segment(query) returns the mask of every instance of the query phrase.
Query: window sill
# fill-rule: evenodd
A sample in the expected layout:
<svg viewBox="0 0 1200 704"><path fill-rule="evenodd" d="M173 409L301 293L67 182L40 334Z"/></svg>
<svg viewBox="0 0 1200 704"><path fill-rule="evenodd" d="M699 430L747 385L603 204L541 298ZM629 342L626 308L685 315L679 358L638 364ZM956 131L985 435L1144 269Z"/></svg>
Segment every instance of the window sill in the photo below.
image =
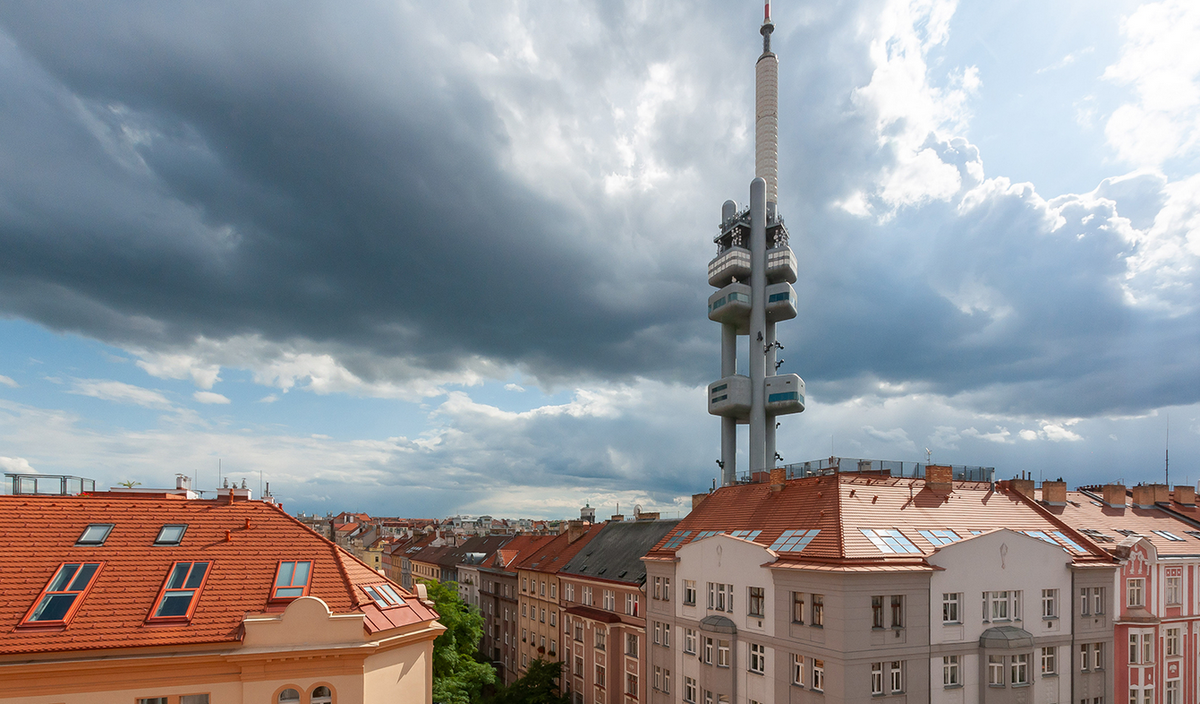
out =
<svg viewBox="0 0 1200 704"><path fill-rule="evenodd" d="M747 673L748 674L756 675L761 676L765 676L765 672L764 671L760 671L748 670Z"/></svg>
<svg viewBox="0 0 1200 704"><path fill-rule="evenodd" d="M944 685L944 690L950 690L961 689L965 686L961 684L952 684L950 685Z"/></svg>

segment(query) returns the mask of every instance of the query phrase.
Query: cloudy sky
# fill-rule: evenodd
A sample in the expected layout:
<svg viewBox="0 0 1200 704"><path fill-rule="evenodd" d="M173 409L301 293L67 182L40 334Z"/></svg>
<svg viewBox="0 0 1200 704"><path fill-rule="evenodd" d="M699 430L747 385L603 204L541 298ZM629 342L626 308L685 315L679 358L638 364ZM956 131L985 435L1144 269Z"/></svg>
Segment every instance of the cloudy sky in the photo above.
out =
<svg viewBox="0 0 1200 704"><path fill-rule="evenodd" d="M722 201L746 201L753 165L753 65L760 49L758 0L677 2L655 0L375 2L130 2L0 3L0 463L5 471L43 471L165 487L181 472L212 488L219 469L257 489L260 479L293 511L363 510L388 515L570 516L587 500L603 514L638 503L674 516L717 475L719 421L705 413L704 385L719 374L719 327L705 318L706 269ZM778 447L786 462L846 456L978 465L1078 483L1161 480L1169 424L1173 483L1200 479L1200 7L1187 0L950 1L946 0L778 0L774 48L781 58L780 202L801 267L799 319L779 327L785 365L808 382L808 411L784 419Z"/></svg>

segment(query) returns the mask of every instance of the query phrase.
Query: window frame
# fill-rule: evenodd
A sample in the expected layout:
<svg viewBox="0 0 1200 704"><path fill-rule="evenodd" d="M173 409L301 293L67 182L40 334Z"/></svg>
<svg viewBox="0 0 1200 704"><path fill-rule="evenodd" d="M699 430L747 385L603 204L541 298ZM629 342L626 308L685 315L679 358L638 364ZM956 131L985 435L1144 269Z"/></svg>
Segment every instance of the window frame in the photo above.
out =
<svg viewBox="0 0 1200 704"><path fill-rule="evenodd" d="M168 570L157 595L147 615L146 623L185 623L190 622L198 605L200 597L213 570L214 560L195 561L182 560L173 562ZM172 616L159 616L155 615L170 592L193 592L185 614ZM167 588L178 566L184 564L189 565L188 573L184 575L184 586L177 588ZM197 564L206 564L205 572L198 585L193 588L185 587L192 572Z"/></svg>
<svg viewBox="0 0 1200 704"><path fill-rule="evenodd" d="M186 534L189 524L165 524L161 526L153 544L155 546L177 546L181 545L182 541ZM170 528L177 528L181 529L178 538L172 541L167 541L163 540L163 533Z"/></svg>
<svg viewBox="0 0 1200 704"><path fill-rule="evenodd" d="M1126 581L1126 607L1145 607L1145 590L1146 580L1143 578L1128 578ZM1136 603L1134 599L1136 593Z"/></svg>
<svg viewBox="0 0 1200 704"><path fill-rule="evenodd" d="M950 655L948 656L943 656L943 684L944 688L957 687L962 687L962 682L960 664L958 655Z"/></svg>
<svg viewBox="0 0 1200 704"><path fill-rule="evenodd" d="M86 526L75 543L75 547L96 547L103 546L115 527L115 524L109 523L91 523ZM84 541L84 536L95 527L106 527L107 529L99 540ZM64 563L68 565L74 563Z"/></svg>
<svg viewBox="0 0 1200 704"><path fill-rule="evenodd" d="M961 624L961 606L962 598L961 593L942 593L942 612L943 624Z"/></svg>
<svg viewBox="0 0 1200 704"><path fill-rule="evenodd" d="M268 601L272 603L289 603L294 600L309 595L315 568L315 560L279 560L276 571L271 583L271 593ZM293 583L286 585L278 585L283 563L292 564L292 580L295 576L295 565L303 562L309 564L306 581L303 585L303 593L297 596L278 596L278 590L283 589L293 589L299 586Z"/></svg>
<svg viewBox="0 0 1200 704"><path fill-rule="evenodd" d="M765 669L767 657L765 645L756 643L749 643L749 655L748 672L761 675L765 675Z"/></svg>
<svg viewBox="0 0 1200 704"><path fill-rule="evenodd" d="M50 576L18 625L18 628L64 628L68 626L95 584L105 565L106 561L91 562L80 561L61 563ZM52 595L63 595L72 593L75 597L71 605L61 619L30 621L31 618L45 599ZM79 590L71 590L70 586L77 579L79 570L85 566L93 564L97 566L86 584ZM67 589L51 592L50 588L61 573L69 565L78 565L65 586Z"/></svg>

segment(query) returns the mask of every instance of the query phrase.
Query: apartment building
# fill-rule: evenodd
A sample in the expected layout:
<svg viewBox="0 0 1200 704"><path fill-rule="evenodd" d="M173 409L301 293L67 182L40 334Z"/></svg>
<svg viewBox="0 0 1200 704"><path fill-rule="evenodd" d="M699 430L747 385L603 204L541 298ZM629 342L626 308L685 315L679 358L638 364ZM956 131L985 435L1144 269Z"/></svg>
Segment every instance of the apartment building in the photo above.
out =
<svg viewBox="0 0 1200 704"><path fill-rule="evenodd" d="M517 663L520 655L518 647L520 630L518 577L513 565L554 540L554 536L539 536L521 535L515 537L508 543L498 550L492 559L478 566L480 609L485 620L483 637L480 644L480 652L490 660L496 669L501 682L510 684L517 679Z"/></svg>
<svg viewBox="0 0 1200 704"><path fill-rule="evenodd" d="M559 574L563 567L597 535L603 526L591 525L573 521L569 523L564 531L514 564L520 590L518 594L520 641L518 645L519 661L516 666L518 677L524 673L530 662L537 659L560 660L561 610L559 599L560 580Z"/></svg>
<svg viewBox="0 0 1200 704"><path fill-rule="evenodd" d="M691 704L857 702L1071 702L1074 672L1067 678L1075 627L1067 596L1077 584L1107 584L1115 577L1116 559L1006 483L954 481L952 468L928 467L925 479L891 477L883 473L851 472L787 479L784 470L773 471L768 482L732 485L698 497L692 512L644 557L651 592L646 619L665 624L678 648L651 649L647 669L671 677L672 694L650 688L652 704L682 701ZM1111 651L1111 636L1098 638L1106 657Z"/></svg>
<svg viewBox="0 0 1200 704"><path fill-rule="evenodd" d="M672 690L669 674L664 682L662 669L648 672L645 666L651 648L671 649L671 629L658 621L648 624L645 615L647 593L646 570L641 557L675 526L679 521L640 520L631 522L608 522L558 573L560 606L562 610L562 659L564 663L563 689L570 692L573 704L621 704L630 699L644 702L650 687L667 694Z"/></svg>
<svg viewBox="0 0 1200 704"><path fill-rule="evenodd" d="M0 496L0 672L0 701L26 704L216 704L247 702L315 704L338 702L431 702L433 640L444 630L430 604L394 584L344 550L284 513L278 506L227 491L219 500L194 500L170 491L100 492L82 496Z"/></svg>

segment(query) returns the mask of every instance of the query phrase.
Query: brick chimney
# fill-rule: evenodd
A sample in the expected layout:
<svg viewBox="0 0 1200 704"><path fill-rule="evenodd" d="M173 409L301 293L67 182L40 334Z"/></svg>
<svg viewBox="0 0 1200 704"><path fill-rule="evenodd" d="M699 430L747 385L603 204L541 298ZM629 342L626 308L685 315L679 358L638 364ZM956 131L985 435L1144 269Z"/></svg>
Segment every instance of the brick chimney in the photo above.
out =
<svg viewBox="0 0 1200 704"><path fill-rule="evenodd" d="M1030 499L1036 499L1034 491L1035 484L1032 479L1020 479L1014 478L1009 483L1012 490Z"/></svg>
<svg viewBox="0 0 1200 704"><path fill-rule="evenodd" d="M770 471L769 479L772 492L777 492L782 490L786 482L787 471L786 468L775 468Z"/></svg>
<svg viewBox="0 0 1200 704"><path fill-rule="evenodd" d="M624 515L620 514L614 514L610 517L609 522L624 522Z"/></svg>
<svg viewBox="0 0 1200 704"><path fill-rule="evenodd" d="M1066 482L1061 480L1053 481L1048 481L1042 482L1042 499L1045 504L1052 506L1064 506L1066 503Z"/></svg>
<svg viewBox="0 0 1200 704"><path fill-rule="evenodd" d="M1164 484L1155 484L1150 485L1153 491L1153 499L1154 503L1170 503L1170 498L1169 487Z"/></svg>
<svg viewBox="0 0 1200 704"><path fill-rule="evenodd" d="M1107 484L1102 487L1103 502L1109 506L1124 508L1126 504L1126 487L1121 484Z"/></svg>
<svg viewBox="0 0 1200 704"><path fill-rule="evenodd" d="M569 521L567 531L569 544L574 542L585 535L588 530L588 526L581 521Z"/></svg>
<svg viewBox="0 0 1200 704"><path fill-rule="evenodd" d="M926 487L934 492L941 493L950 493L952 490L952 484L953 478L952 467L947 465L926 465L925 470L925 479Z"/></svg>
<svg viewBox="0 0 1200 704"><path fill-rule="evenodd" d="M1154 485L1138 485L1131 488L1132 502L1136 507L1145 508L1153 507L1154 503Z"/></svg>
<svg viewBox="0 0 1200 704"><path fill-rule="evenodd" d="M1191 486L1176 486L1174 489L1174 501L1184 505L1195 505L1195 489Z"/></svg>
<svg viewBox="0 0 1200 704"><path fill-rule="evenodd" d="M692 496L692 505L691 507L693 511L707 498L709 494L705 492L694 494Z"/></svg>

